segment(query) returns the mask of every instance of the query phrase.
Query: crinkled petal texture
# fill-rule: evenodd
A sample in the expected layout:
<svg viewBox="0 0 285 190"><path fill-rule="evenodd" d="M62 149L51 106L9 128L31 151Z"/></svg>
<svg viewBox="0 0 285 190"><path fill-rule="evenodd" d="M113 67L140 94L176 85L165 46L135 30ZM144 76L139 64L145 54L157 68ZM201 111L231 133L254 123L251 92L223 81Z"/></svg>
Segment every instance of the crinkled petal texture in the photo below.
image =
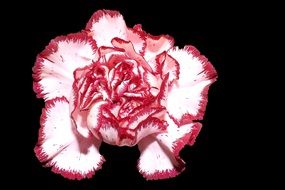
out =
<svg viewBox="0 0 285 190"><path fill-rule="evenodd" d="M89 178L100 168L105 159L99 154L99 148L102 141L109 144L119 146L133 146L137 145L141 153L138 163L139 172L147 179L152 180L174 177L184 170L184 162L179 156L180 150L186 145L193 145L202 125L196 120L202 120L205 111L209 86L216 80L217 74L211 63L192 46L185 46L182 50L174 46L174 39L167 35L154 36L145 32L140 25L136 25L132 28L128 28L121 14L116 11L100 10L94 13L82 32L58 37L51 41L44 51L39 54L33 69L34 89L38 97L47 101L42 113L38 144L35 148L36 154L40 161L51 167L53 171L71 179Z"/></svg>
<svg viewBox="0 0 285 190"><path fill-rule="evenodd" d="M73 81L73 71L79 67L83 67L92 63L92 59L94 58L97 47L96 46L96 42L89 37L83 33L77 33L75 34L70 34L66 36L61 36L56 38L51 41L44 51L40 53L37 57L35 65L33 68L34 90L39 98L43 98L46 100L50 100L54 98L59 97L65 96L66 98L70 97Z"/></svg>
<svg viewBox="0 0 285 190"><path fill-rule="evenodd" d="M35 148L36 155L40 161L44 163L48 166L51 166L53 171L60 174L69 179L81 179L86 177L91 178L96 170L100 169L104 159L100 154L98 150L101 142L92 136L86 138L80 135L75 129L70 119L69 112L69 102L64 98L55 98L55 99L47 101L41 117L41 126L39 134L39 140L37 145Z"/></svg>
<svg viewBox="0 0 285 190"><path fill-rule="evenodd" d="M167 116L165 118L169 125L168 126L167 131L155 135L151 135L146 137L138 143L139 151L140 149L141 155L138 164L139 170L146 179L154 180L155 179L162 179L176 176L184 170L184 163L179 156L180 150L187 144L192 145L196 137L199 132L201 127L201 123L193 123L185 124L179 127Z"/></svg>
<svg viewBox="0 0 285 190"><path fill-rule="evenodd" d="M199 120L203 119L207 102L207 96L209 87L216 79L217 74L215 70L211 64L206 57L201 55L199 51L193 46L185 46L184 49L173 48L167 53L174 58L179 64L180 68L180 72L179 79L172 87L168 94L166 102L168 112L177 124L181 124L185 120L189 121L194 120Z"/></svg>

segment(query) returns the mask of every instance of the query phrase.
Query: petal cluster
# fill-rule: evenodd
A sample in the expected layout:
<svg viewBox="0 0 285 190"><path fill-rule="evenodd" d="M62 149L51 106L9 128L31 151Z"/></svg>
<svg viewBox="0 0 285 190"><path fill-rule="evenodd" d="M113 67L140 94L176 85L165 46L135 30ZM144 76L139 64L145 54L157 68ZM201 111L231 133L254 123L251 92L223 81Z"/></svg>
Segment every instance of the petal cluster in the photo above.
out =
<svg viewBox="0 0 285 190"><path fill-rule="evenodd" d="M47 166L52 167L52 171L70 179L91 178L105 160L98 150L102 142L118 146L133 146L137 145L141 153L138 163L139 172L147 179L161 179L174 177L184 170L184 162L179 156L180 150L186 145L193 145L202 125L197 120L203 119L207 102L207 95L209 87L217 78L217 73L209 61L194 46L185 46L182 50L174 45L174 39L168 35L154 36L145 32L140 25L135 25L132 29L127 27L122 15L118 11L100 10L95 12L87 24L85 29L78 33L58 37L52 40L46 48L38 55L33 69L34 89L38 98L43 98L45 103L40 122L39 139L34 151L39 160Z"/></svg>

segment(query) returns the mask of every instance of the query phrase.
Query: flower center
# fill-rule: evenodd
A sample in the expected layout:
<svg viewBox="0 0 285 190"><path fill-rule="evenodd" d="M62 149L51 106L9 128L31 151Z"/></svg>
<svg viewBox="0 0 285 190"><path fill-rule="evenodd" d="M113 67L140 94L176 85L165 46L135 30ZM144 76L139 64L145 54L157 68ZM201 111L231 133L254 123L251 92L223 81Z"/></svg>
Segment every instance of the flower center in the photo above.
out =
<svg viewBox="0 0 285 190"><path fill-rule="evenodd" d="M102 64L103 63L98 62L88 67L75 71L75 85L78 89L77 97L78 103L77 105L80 111L86 111L90 114L94 114L96 116L101 114L104 121L102 125L115 127L118 133L120 143L116 142L111 142L109 138L97 134L101 133L99 129L96 133L97 136L101 136L104 141L111 144L121 144L121 143L130 145L134 142L129 139L135 134L133 130L136 126L129 127L129 121L133 115L138 114L144 105L149 105L153 98L150 92L150 88L148 83L144 81L143 73L144 69L138 65L136 61L128 59L124 59L117 62L110 63L110 62ZM102 106L95 114L93 113L97 105L101 104L103 102ZM91 128L95 126L87 126Z"/></svg>

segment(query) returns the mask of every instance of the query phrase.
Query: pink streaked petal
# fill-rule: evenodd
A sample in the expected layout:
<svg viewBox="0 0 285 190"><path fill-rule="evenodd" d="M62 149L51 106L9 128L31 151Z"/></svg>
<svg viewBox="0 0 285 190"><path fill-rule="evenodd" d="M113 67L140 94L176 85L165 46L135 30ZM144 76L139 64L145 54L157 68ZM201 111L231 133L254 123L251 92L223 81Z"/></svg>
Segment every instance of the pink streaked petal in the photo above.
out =
<svg viewBox="0 0 285 190"><path fill-rule="evenodd" d="M172 48L174 44L174 40L171 36L167 35L153 36L149 34L146 34L146 47L144 53L144 57L147 62L148 62L157 55L165 51L167 52L168 50Z"/></svg>
<svg viewBox="0 0 285 190"><path fill-rule="evenodd" d="M38 142L34 150L38 159L46 164L46 166L52 167L52 171L70 179L78 179L89 178L93 176L96 170L100 169L104 159L99 152L99 148L101 141L91 136L86 138L77 133L77 132L72 124L69 113L69 104L65 97L47 101L41 117L41 125Z"/></svg>
<svg viewBox="0 0 285 190"><path fill-rule="evenodd" d="M112 68L113 69L119 64L123 62L124 61L128 61L130 62L134 60L132 60L128 57L127 56L126 54L125 56L125 51L123 50L124 53L121 53L111 54L108 60L107 65L110 69L111 71L109 73L109 77L111 80L114 76L114 69L112 72Z"/></svg>
<svg viewBox="0 0 285 190"><path fill-rule="evenodd" d="M146 45L145 38L145 37L142 32L139 31L131 28L128 28L127 33L128 39L133 45L136 52L142 55Z"/></svg>
<svg viewBox="0 0 285 190"><path fill-rule="evenodd" d="M118 123L117 118L113 115L111 111L109 110L111 105L109 103L102 111L102 121L99 129L98 132L103 141L109 144L118 146L122 146L126 145L131 146L135 140L135 133L134 131L127 128L122 128Z"/></svg>
<svg viewBox="0 0 285 190"><path fill-rule="evenodd" d="M78 69L74 72L74 75L75 81L73 85L73 92L75 93L76 97L79 102L79 105L77 105L81 111L84 110L88 110L89 106L95 101L99 99L101 99L107 96L109 96L109 90L106 88L107 84L106 77L107 79L108 72L109 70L107 66L99 64L93 64L91 68L88 68L84 70Z"/></svg>
<svg viewBox="0 0 285 190"><path fill-rule="evenodd" d="M109 123L106 119L105 122L103 122L98 132L99 132L101 136L104 141L105 142L112 145L119 145L119 138L120 140L118 129L117 131L117 127L110 122Z"/></svg>
<svg viewBox="0 0 285 190"><path fill-rule="evenodd" d="M115 104L114 102L113 105L112 103L109 109L112 115L117 118L119 117L119 113L120 109L122 106L121 107L120 103Z"/></svg>
<svg viewBox="0 0 285 190"><path fill-rule="evenodd" d="M94 136L98 137L100 136L98 132L100 128L104 123L103 120L104 120L103 115L103 109L108 103L105 101L101 100L94 103L91 107L89 111L89 113L87 117L87 125L89 129L93 134Z"/></svg>
<svg viewBox="0 0 285 190"><path fill-rule="evenodd" d="M85 91L81 91L85 88L81 88L86 84L86 77L84 77L89 70L89 69L84 68L80 68L74 71L74 77L75 81L73 84L72 90L70 98L70 105L69 103L70 111L70 116L76 129L78 133L87 138L88 137L92 135L92 134L88 127L87 126L87 121L88 111L84 110L84 108L91 104L95 101L101 98L101 96L97 96L95 95L89 98L87 98L85 102L83 100L83 108L80 104L80 100L84 99L83 95Z"/></svg>
<svg viewBox="0 0 285 190"><path fill-rule="evenodd" d="M217 75L216 71L211 64L204 56L200 55L198 50L191 46L187 46L181 50L177 48L172 49L167 53L179 62L180 67L180 71L179 80L172 86L171 90L168 95L167 102L167 109L169 113L174 120L179 125L184 121L199 120L203 119L204 113L206 108L208 91L209 87L212 83L216 81Z"/></svg>
<svg viewBox="0 0 285 190"><path fill-rule="evenodd" d="M133 45L130 41L126 41L120 38L116 37L113 39L112 40L112 45L115 47L119 48L124 49L127 55L131 58L135 60L145 69L151 72L152 72L152 68L150 66L146 61L143 56L142 56L136 52L133 46Z"/></svg>
<svg viewBox="0 0 285 190"><path fill-rule="evenodd" d="M166 106L168 96L169 86L168 88L169 78L169 73L167 73L165 77L161 83L160 90L159 88L159 92L156 97L156 98L158 102L161 106Z"/></svg>
<svg viewBox="0 0 285 190"><path fill-rule="evenodd" d="M179 125L185 121L198 120L204 119L203 118L205 112L207 101L207 97L209 86L212 82L208 80L209 81L204 81L197 84L191 87L178 88L174 84L171 90L168 94L168 97L166 103L168 112L178 125Z"/></svg>
<svg viewBox="0 0 285 190"><path fill-rule="evenodd" d="M86 95L85 96L81 104L80 110L82 111L84 110L88 110L91 105L95 102L99 100L104 98L103 94L102 96L103 91L102 93L98 92L94 92L90 93ZM94 85L89 85L93 87L97 84L92 84Z"/></svg>
<svg viewBox="0 0 285 190"><path fill-rule="evenodd" d="M193 146L195 144L197 136L198 136L201 130L202 126L202 124L198 122L195 122L193 126L192 127L191 133L190 137L188 141L188 145Z"/></svg>
<svg viewBox="0 0 285 190"><path fill-rule="evenodd" d="M71 97L70 95L69 102L69 106L70 116L72 120L75 127L80 134L85 137L89 137L90 136L90 132L88 128L87 129L86 116L86 112L82 113L80 110L79 106L79 101L82 97L81 96L83 92L82 91L83 88L82 87L86 81L85 74L88 72L87 67L85 68L80 68L75 70L74 73L74 80L75 80L72 86Z"/></svg>
<svg viewBox="0 0 285 190"><path fill-rule="evenodd" d="M51 41L44 51L39 54L36 60L35 66L33 67L34 89L37 94L37 97L42 98L49 100L58 97L64 96L69 98L73 81L73 71L79 67L83 67L92 63L92 59L94 58L97 47L95 41L84 33L77 33L75 34L70 34L66 36L61 36L56 38Z"/></svg>
<svg viewBox="0 0 285 190"><path fill-rule="evenodd" d="M154 75L153 73L146 71L145 73L144 71L143 77L144 81L145 81L149 84L150 88L150 92L153 96L157 96L160 91L162 80L160 76L161 75Z"/></svg>
<svg viewBox="0 0 285 190"><path fill-rule="evenodd" d="M192 86L202 81L210 80L212 82L216 81L217 75L215 68L212 65L205 56L201 55L200 53L195 47L191 46L185 46L182 50L177 47L173 48L168 51L168 54L174 58L179 64L180 68L179 81L178 80L179 87L187 87Z"/></svg>
<svg viewBox="0 0 285 190"><path fill-rule="evenodd" d="M111 66L109 62L112 60L110 60L113 55L124 56L125 54L125 50L120 48L109 47L105 46L102 46L98 48L96 53L95 56L94 61L97 62L103 63L105 64L107 63L110 69L112 65Z"/></svg>
<svg viewBox="0 0 285 190"><path fill-rule="evenodd" d="M91 132L87 126L87 119L88 111L81 111L77 108L72 112L71 113L71 118L73 121L74 126L78 133L84 137L87 138L91 136L93 136Z"/></svg>
<svg viewBox="0 0 285 190"><path fill-rule="evenodd" d="M174 58L169 55L164 51L156 57L156 60L158 68L157 67L158 72L161 76L163 79L166 74L170 74L169 75L168 83L171 84L174 80L178 80L179 76L180 68L179 69L179 64Z"/></svg>
<svg viewBox="0 0 285 190"><path fill-rule="evenodd" d="M90 35L96 40L98 47L103 46L112 46L111 41L114 37L118 37L127 40L128 38L127 31L127 27L124 20L122 15L118 12L117 11L103 10L99 10L94 13L91 18L87 24L86 29L89 34Z"/></svg>
<svg viewBox="0 0 285 190"><path fill-rule="evenodd" d="M129 114L136 108L142 105L142 102L134 100L128 100L130 101L126 101L121 105L123 106L118 107L118 111L117 113L119 114L117 114L120 118L120 119L124 118L129 117Z"/></svg>
<svg viewBox="0 0 285 190"><path fill-rule="evenodd" d="M146 71L145 71L143 75L143 79L148 83L150 87L158 88L158 90L160 86L162 81L159 75L156 75L150 72Z"/></svg>
<svg viewBox="0 0 285 190"><path fill-rule="evenodd" d="M167 147L165 147L158 142L154 137L150 135L141 140L138 144L139 149L141 153L140 158L138 162L138 168L140 173L148 180L154 180L171 178L176 176L184 170L184 162L179 158L174 156Z"/></svg>
<svg viewBox="0 0 285 190"><path fill-rule="evenodd" d="M141 109L138 109L136 114L132 115L128 120L126 123L122 124L122 128L123 127L127 126L127 128L132 129L134 129L138 127L140 123L146 120L153 115L163 111L166 110L162 107L148 107L148 106Z"/></svg>
<svg viewBox="0 0 285 190"><path fill-rule="evenodd" d="M155 117L149 117L149 118L141 122L135 130L136 132L136 144L142 139L145 137L150 135L153 134L161 133L165 131L168 125L167 122L161 120Z"/></svg>
<svg viewBox="0 0 285 190"><path fill-rule="evenodd" d="M184 170L184 162L179 157L179 153L184 146L188 144L194 145L193 144L197 135L197 131L199 131L201 127L201 123L188 123L178 127L166 113L164 118L168 125L166 131L148 136L141 140L138 144L141 155L138 166L139 170L146 179L162 179L174 177L180 173ZM149 160L153 160L150 163Z"/></svg>
<svg viewBox="0 0 285 190"><path fill-rule="evenodd" d="M156 139L165 146L177 157L179 156L179 153L182 149L187 144L192 146L195 142L195 140L199 133L202 126L200 123L196 122L195 123L191 122L185 123L180 126L177 126L173 120L166 114L164 115L164 119L168 124L168 126L166 132L162 133L156 135Z"/></svg>

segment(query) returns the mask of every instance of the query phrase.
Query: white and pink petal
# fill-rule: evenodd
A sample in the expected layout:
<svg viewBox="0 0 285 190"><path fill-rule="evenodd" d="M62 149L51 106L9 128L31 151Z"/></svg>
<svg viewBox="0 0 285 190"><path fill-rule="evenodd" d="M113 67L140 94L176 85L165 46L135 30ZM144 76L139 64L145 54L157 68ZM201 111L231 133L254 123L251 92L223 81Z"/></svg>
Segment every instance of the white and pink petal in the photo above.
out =
<svg viewBox="0 0 285 190"><path fill-rule="evenodd" d="M35 65L33 68L34 90L37 94L37 98L44 98L45 100L49 100L58 97L64 96L68 98L70 97L71 90L73 81L73 71L79 67L83 67L92 63L92 59L94 58L97 47L95 41L84 33L78 33L74 34L70 34L66 36L61 36L56 38L51 41L44 51L40 53L37 57Z"/></svg>
<svg viewBox="0 0 285 190"><path fill-rule="evenodd" d="M114 126L111 122L105 121L100 127L99 131L98 131L100 135L104 141L105 142L112 145L120 145L119 139L120 140L118 128Z"/></svg>
<svg viewBox="0 0 285 190"><path fill-rule="evenodd" d="M86 29L89 35L93 37L96 40L98 47L103 46L107 46L111 47L112 46L111 41L114 37L117 37L126 40L128 40L127 27L122 15L118 12L117 11L105 10L99 10L94 13L91 18L88 22L86 26Z"/></svg>
<svg viewBox="0 0 285 190"><path fill-rule="evenodd" d="M80 179L92 177L97 170L100 169L104 159L99 152L99 148L101 141L91 136L87 138L82 136L77 132L72 124L69 111L69 102L63 97L47 101L46 106L42 113L41 120L41 127L39 131L39 140L34 150L35 150L36 155L40 161L46 164L46 166L52 167L52 171L70 179Z"/></svg>
<svg viewBox="0 0 285 190"><path fill-rule="evenodd" d="M93 134L94 136L99 137L100 137L99 132L100 129L104 123L103 112L104 107L107 105L107 102L102 100L94 103L90 108L89 112L87 116L87 125L89 129Z"/></svg>
<svg viewBox="0 0 285 190"><path fill-rule="evenodd" d="M157 134L153 134L146 137L141 140L138 145L141 155L138 163L138 167L141 174L147 179L154 180L158 179L162 179L174 177L181 173L184 169L184 163L179 156L180 151L186 144L192 145L199 130L200 130L201 125L197 123L188 123L183 125L179 127L173 122L171 118L166 115L165 120L168 124L166 131Z"/></svg>
<svg viewBox="0 0 285 190"><path fill-rule="evenodd" d="M170 150L159 142L156 138L151 135L149 135L140 141L138 144L139 149L141 153L140 158L138 162L138 168L140 173L148 180L154 180L171 178L176 176L181 172L184 170L184 162L179 158L175 158L174 154L170 152Z"/></svg>
<svg viewBox="0 0 285 190"><path fill-rule="evenodd" d="M204 56L200 55L199 51L192 46L187 46L183 49L174 48L167 52L170 55L179 62L180 69L179 80L172 86L170 92L169 90L168 97L166 103L168 112L178 125L179 125L185 121L198 120L202 120L206 108L208 91L209 87L212 83L216 81L217 74L214 68L208 60Z"/></svg>
<svg viewBox="0 0 285 190"><path fill-rule="evenodd" d="M199 51L193 46L186 46L182 49L177 48L179 47L175 47L169 50L167 53L176 60L179 64L180 69L179 76L179 82L178 80L179 87L188 87L196 84L202 81L211 80L209 81L214 82L216 80L217 76L216 70L215 69L205 56L201 55Z"/></svg>
<svg viewBox="0 0 285 190"><path fill-rule="evenodd" d="M132 28L128 28L127 33L128 39L133 45L136 52L142 55L146 45L145 38L145 37L144 33L139 31Z"/></svg>
<svg viewBox="0 0 285 190"><path fill-rule="evenodd" d="M193 120L202 120L205 112L207 101L207 95L209 87L209 85L213 82L209 81L203 81L191 87L183 87L179 88L174 85L169 93L166 102L168 112L178 125L182 124L181 123Z"/></svg>
<svg viewBox="0 0 285 190"><path fill-rule="evenodd" d="M167 52L168 50L172 48L174 44L174 40L171 36L167 35L153 36L149 34L146 34L146 46L144 50L144 59L148 62L155 58L156 56L157 55L165 51ZM153 66L154 68L154 65Z"/></svg>
<svg viewBox="0 0 285 190"><path fill-rule="evenodd" d="M170 118L168 114L164 114L164 119L168 124L167 131L164 133L157 134L156 137L157 140L162 143L169 148L169 149L174 155L175 156L179 156L179 153L182 148L186 145L194 145L196 138L198 135L200 131L202 126L201 123L197 122L192 122L184 123L180 126L176 125L174 121Z"/></svg>
<svg viewBox="0 0 285 190"><path fill-rule="evenodd" d="M164 108L160 106L161 107L147 107L149 106L138 109L137 109L136 113L130 116L127 121L123 125L122 123L122 127L126 127L130 129L134 129L138 127L140 123L146 120L148 120L148 118L155 114L158 114L160 112L164 112L165 110Z"/></svg>
<svg viewBox="0 0 285 190"><path fill-rule="evenodd" d="M174 58L167 54L165 51L158 55L157 55L155 60L156 60L157 69L156 69L159 74L160 74L162 79L164 78L166 74L169 74L168 84L170 84L174 81L179 79L179 75L180 69L179 64Z"/></svg>
<svg viewBox="0 0 285 190"><path fill-rule="evenodd" d="M167 122L161 120L155 117L149 117L149 118L141 122L135 130L136 132L136 140L134 144L136 144L141 140L146 137L150 135L152 135L160 133L165 132L165 129L166 131L168 125Z"/></svg>
<svg viewBox="0 0 285 190"><path fill-rule="evenodd" d="M133 45L130 41L126 41L120 38L116 37L117 38L112 39L112 45L117 48L124 49L127 55L132 59L133 59L146 70L151 72L153 71L152 68L144 58L143 56L136 52Z"/></svg>

